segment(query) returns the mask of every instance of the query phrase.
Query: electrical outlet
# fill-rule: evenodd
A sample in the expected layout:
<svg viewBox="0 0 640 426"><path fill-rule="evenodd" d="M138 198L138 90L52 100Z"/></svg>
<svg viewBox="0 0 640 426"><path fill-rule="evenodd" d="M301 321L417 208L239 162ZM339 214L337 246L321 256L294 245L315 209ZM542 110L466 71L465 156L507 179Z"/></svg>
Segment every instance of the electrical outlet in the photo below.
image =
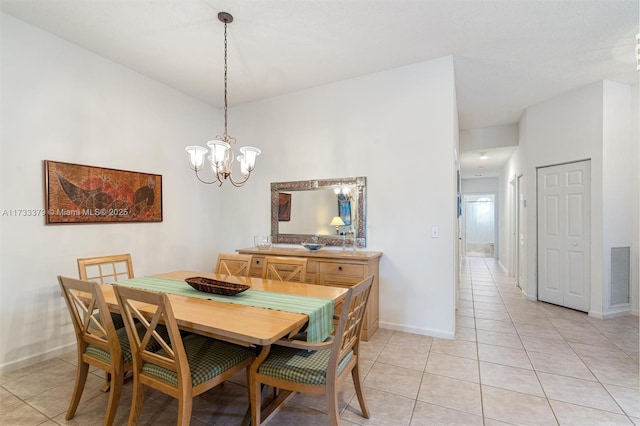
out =
<svg viewBox="0 0 640 426"><path fill-rule="evenodd" d="M438 238L439 236L439 228L437 227L432 227L431 236L433 238Z"/></svg>

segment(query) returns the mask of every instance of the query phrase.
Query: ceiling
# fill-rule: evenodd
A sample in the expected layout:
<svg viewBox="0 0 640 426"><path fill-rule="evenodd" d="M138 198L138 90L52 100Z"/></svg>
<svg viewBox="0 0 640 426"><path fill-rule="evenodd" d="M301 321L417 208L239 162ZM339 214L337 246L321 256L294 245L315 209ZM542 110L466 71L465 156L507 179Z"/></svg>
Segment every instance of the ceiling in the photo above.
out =
<svg viewBox="0 0 640 426"><path fill-rule="evenodd" d="M223 0L0 0L0 10L214 106L222 106L223 26L216 17L219 11L228 11L236 18L229 26L229 104L235 105L450 55L454 57L456 90L460 129L471 129L517 123L525 108L566 92L606 78L631 85L638 82L635 53L635 36L639 31L639 0Z"/></svg>
<svg viewBox="0 0 640 426"><path fill-rule="evenodd" d="M466 151L460 154L460 162L461 178L465 179L498 177L503 167L515 150L517 146L505 147L482 149ZM487 158L480 158L481 154L485 154Z"/></svg>

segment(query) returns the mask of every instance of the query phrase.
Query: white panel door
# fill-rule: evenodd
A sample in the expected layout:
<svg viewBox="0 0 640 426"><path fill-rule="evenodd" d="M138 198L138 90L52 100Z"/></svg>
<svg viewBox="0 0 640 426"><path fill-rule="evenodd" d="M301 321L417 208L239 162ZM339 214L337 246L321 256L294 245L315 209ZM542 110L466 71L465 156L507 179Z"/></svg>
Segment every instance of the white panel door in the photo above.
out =
<svg viewBox="0 0 640 426"><path fill-rule="evenodd" d="M590 235L590 161L579 162L538 169L538 299L544 301L587 312L590 307L590 264L589 257Z"/></svg>
<svg viewBox="0 0 640 426"><path fill-rule="evenodd" d="M563 244L560 226L562 213L560 209L562 193L561 180L562 171L558 169L563 166L538 169L538 299L560 305L564 304L561 286L562 279L562 273L560 269L560 254Z"/></svg>

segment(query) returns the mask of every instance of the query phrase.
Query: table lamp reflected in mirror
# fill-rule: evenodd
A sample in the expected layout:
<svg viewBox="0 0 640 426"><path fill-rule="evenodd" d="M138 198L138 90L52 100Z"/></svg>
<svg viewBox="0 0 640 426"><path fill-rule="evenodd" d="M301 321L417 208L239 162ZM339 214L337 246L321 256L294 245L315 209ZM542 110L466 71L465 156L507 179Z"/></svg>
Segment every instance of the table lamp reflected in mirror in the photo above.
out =
<svg viewBox="0 0 640 426"><path fill-rule="evenodd" d="M331 226L335 226L336 230L336 235L339 235L339 227L341 226L345 226L345 224L343 220L342 220L340 216L334 216L330 223Z"/></svg>

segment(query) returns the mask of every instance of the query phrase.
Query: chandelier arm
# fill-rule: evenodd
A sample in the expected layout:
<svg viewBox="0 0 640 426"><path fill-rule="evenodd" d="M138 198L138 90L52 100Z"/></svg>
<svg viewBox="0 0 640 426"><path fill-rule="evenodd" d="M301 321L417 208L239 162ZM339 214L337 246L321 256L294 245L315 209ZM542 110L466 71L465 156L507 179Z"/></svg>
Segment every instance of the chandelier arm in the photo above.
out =
<svg viewBox="0 0 640 426"><path fill-rule="evenodd" d="M199 175L198 170L195 170L195 174L197 178L201 183L208 184L216 184L219 186L223 185L222 184L222 182L219 178L217 174L216 175L216 179L212 181L207 181L202 179Z"/></svg>
<svg viewBox="0 0 640 426"><path fill-rule="evenodd" d="M250 173L248 173L243 180L239 181L235 181L233 178L233 177L230 173L228 178L231 183L234 187L242 187L248 180L250 176Z"/></svg>

